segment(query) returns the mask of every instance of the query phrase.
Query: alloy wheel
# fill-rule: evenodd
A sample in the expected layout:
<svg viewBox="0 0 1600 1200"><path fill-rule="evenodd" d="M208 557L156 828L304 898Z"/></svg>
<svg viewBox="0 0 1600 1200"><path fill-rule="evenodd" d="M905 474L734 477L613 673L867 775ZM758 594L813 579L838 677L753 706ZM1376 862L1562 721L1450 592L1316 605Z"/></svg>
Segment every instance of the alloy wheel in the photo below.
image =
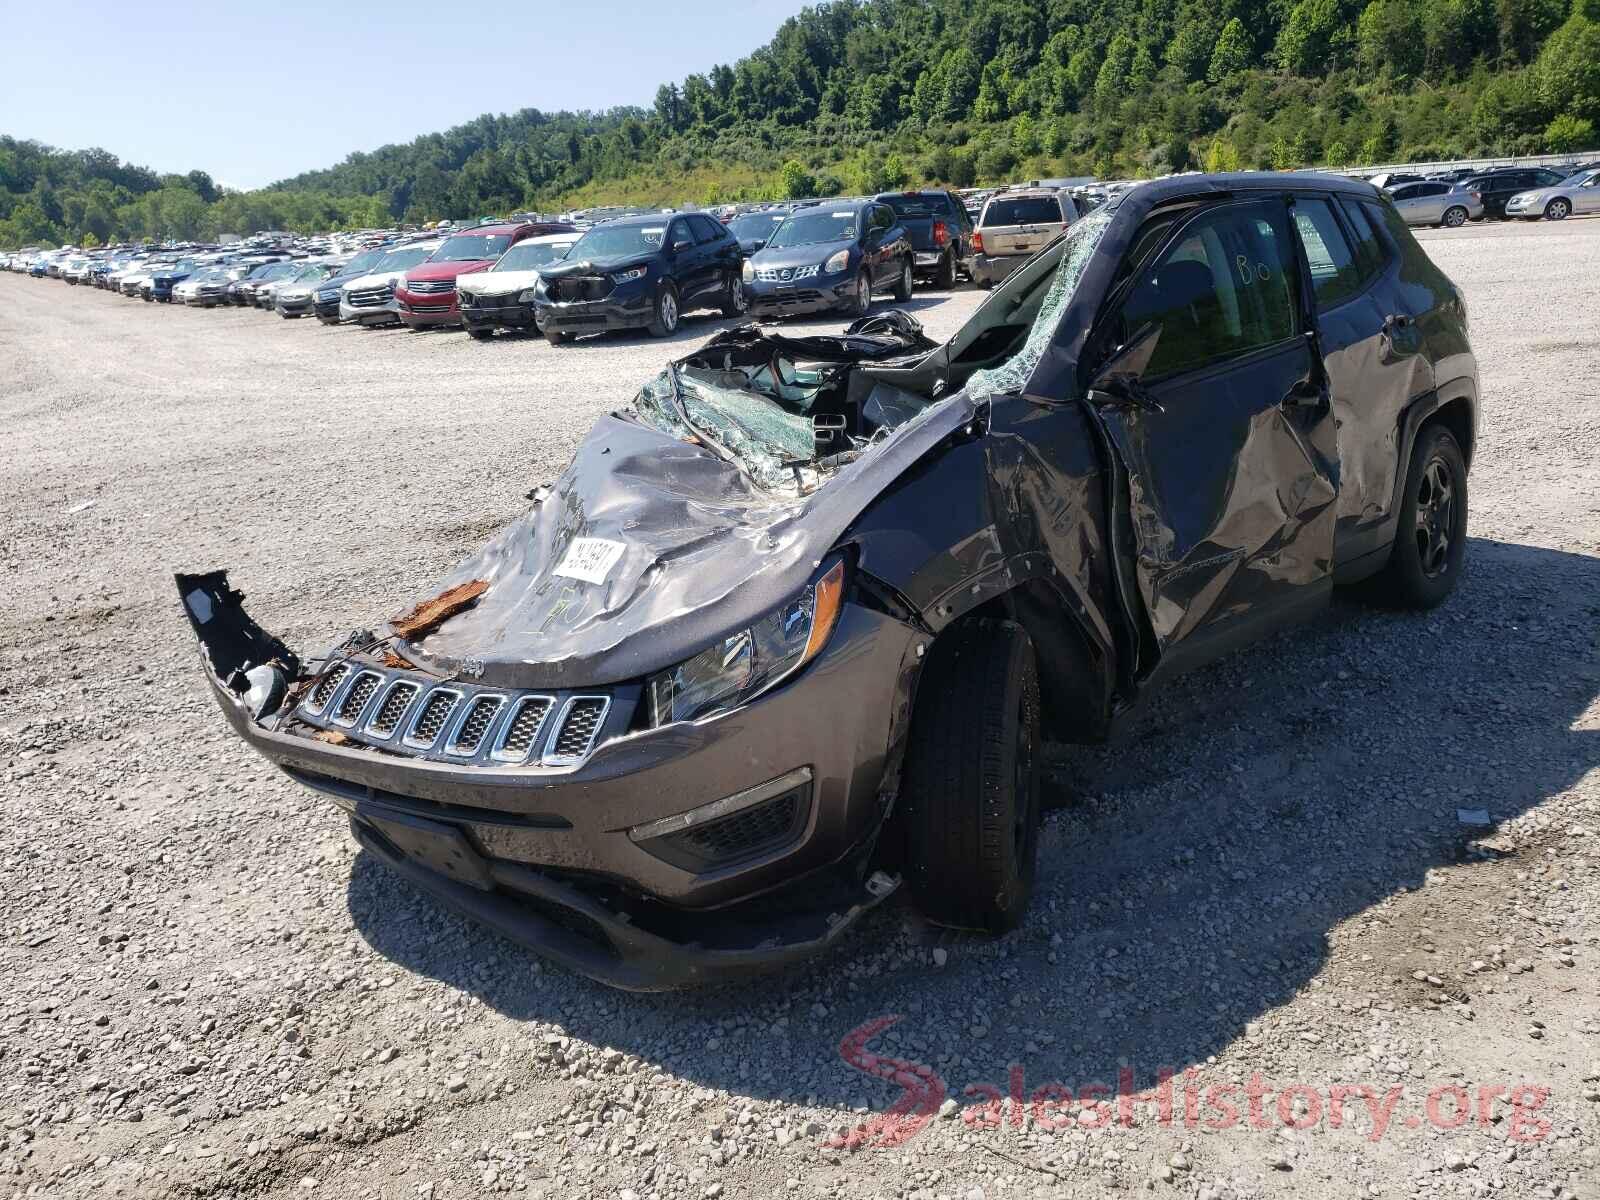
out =
<svg viewBox="0 0 1600 1200"><path fill-rule="evenodd" d="M1547 217L1554 220L1563 220L1570 214L1570 207L1568 202L1563 199L1556 199L1551 202L1546 211Z"/></svg>
<svg viewBox="0 0 1600 1200"><path fill-rule="evenodd" d="M1421 474L1416 500L1416 537L1419 561L1424 575L1433 579L1448 570L1449 552L1455 529L1455 492L1449 466L1442 457L1436 456L1429 460Z"/></svg>
<svg viewBox="0 0 1600 1200"><path fill-rule="evenodd" d="M1453 207L1444 214L1444 224L1451 228L1457 228L1463 225L1467 219L1466 210L1459 207Z"/></svg>
<svg viewBox="0 0 1600 1200"><path fill-rule="evenodd" d="M676 329L678 322L678 311L675 297L671 291L665 291L661 297L659 309L662 326L670 333Z"/></svg>

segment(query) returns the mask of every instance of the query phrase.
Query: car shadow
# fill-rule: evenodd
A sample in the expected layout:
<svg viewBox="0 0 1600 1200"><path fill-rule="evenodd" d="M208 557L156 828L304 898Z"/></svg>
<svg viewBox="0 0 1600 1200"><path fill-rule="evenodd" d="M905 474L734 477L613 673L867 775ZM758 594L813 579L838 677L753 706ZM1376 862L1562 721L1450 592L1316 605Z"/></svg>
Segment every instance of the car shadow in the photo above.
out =
<svg viewBox="0 0 1600 1200"><path fill-rule="evenodd" d="M880 1109L901 1093L840 1061L839 1039L868 1020L897 1013L903 1021L874 1040L873 1049L931 1065L955 1094L976 1080L1006 1086L1007 1063L1024 1064L1029 1089L1046 1080L1116 1082L1120 1066L1131 1065L1141 1088L1163 1067L1182 1072L1241 1037L1247 1024L1291 1000L1326 964L1334 927L1424 883L1430 869L1464 860L1469 836L1456 809L1485 809L1498 825L1567 789L1600 762L1600 729L1583 717L1600 689L1600 558L1473 538L1461 589L1429 614L1387 612L1342 595L1323 617L1174 682L1114 744L1057 753L1055 782L1074 798L1045 821L1036 899L1023 928L996 942L930 928L903 902L874 914L833 953L796 970L733 987L651 996L623 994L537 961L516 946L449 913L363 852L354 861L346 899L355 926L374 949L404 969L449 983L509 1017L554 1022L583 1041L639 1055L666 1072L742 1096ZM1395 967L1373 962L1370 992L1384 992Z"/></svg>

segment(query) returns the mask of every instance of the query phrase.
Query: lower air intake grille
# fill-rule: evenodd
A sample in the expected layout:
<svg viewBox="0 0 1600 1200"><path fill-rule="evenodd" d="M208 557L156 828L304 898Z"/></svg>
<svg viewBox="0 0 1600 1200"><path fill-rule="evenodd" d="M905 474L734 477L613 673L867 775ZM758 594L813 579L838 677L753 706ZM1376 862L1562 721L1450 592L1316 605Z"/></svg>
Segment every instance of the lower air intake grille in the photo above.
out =
<svg viewBox="0 0 1600 1200"><path fill-rule="evenodd" d="M550 699L543 697L534 697L523 700L507 727L500 745L495 751L493 757L503 761L521 762L526 759L536 740L552 704Z"/></svg>
<svg viewBox="0 0 1600 1200"><path fill-rule="evenodd" d="M335 721L344 725L353 725L359 719L367 704L381 683L381 677L374 672L362 672L346 692L334 716Z"/></svg>
<svg viewBox="0 0 1600 1200"><path fill-rule="evenodd" d="M609 702L605 697L577 697L570 701L562 716L562 723L550 752L550 759L577 760L588 754L598 733Z"/></svg>
<svg viewBox="0 0 1600 1200"><path fill-rule="evenodd" d="M412 728L403 739L406 744L420 748L431 747L436 741L460 699L459 693L437 689L427 698Z"/></svg>
<svg viewBox="0 0 1600 1200"><path fill-rule="evenodd" d="M781 846L793 840L806 820L810 785L803 785L777 797L731 815L652 840L645 845L654 853L686 869L699 871L732 863Z"/></svg>
<svg viewBox="0 0 1600 1200"><path fill-rule="evenodd" d="M378 711L369 725L370 732L381 737L387 737L393 733L406 709L420 689L418 685L403 681L394 685L386 695Z"/></svg>
<svg viewBox="0 0 1600 1200"><path fill-rule="evenodd" d="M340 663L325 673L312 689L307 705L309 711L318 712L324 709L351 670L347 663Z"/></svg>
<svg viewBox="0 0 1600 1200"><path fill-rule="evenodd" d="M466 715L457 733L447 746L447 754L469 757L476 753L502 704L501 698L494 696L480 696L472 700Z"/></svg>

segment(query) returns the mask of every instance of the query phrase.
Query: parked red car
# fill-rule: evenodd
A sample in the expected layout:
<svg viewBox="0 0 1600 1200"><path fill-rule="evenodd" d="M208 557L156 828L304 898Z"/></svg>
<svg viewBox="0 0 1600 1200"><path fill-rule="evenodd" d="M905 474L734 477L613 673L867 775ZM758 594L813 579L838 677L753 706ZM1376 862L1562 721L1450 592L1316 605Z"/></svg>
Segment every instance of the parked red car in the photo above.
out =
<svg viewBox="0 0 1600 1200"><path fill-rule="evenodd" d="M449 237L429 259L408 271L394 292L401 321L411 329L460 324L456 281L458 276L487 270L512 245L528 237L576 231L573 225L556 222L527 222L484 225L461 231Z"/></svg>

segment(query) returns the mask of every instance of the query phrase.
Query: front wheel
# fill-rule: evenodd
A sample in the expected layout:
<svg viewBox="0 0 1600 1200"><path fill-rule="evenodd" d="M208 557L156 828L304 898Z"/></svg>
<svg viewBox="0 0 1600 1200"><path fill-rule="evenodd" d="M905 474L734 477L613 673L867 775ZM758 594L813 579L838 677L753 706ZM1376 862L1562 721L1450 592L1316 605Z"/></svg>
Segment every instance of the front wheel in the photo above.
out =
<svg viewBox="0 0 1600 1200"><path fill-rule="evenodd" d="M1465 224L1468 218L1467 209L1461 206L1452 206L1443 213L1442 224L1448 228L1458 228Z"/></svg>
<svg viewBox="0 0 1600 1200"><path fill-rule="evenodd" d="M666 337L674 333L678 327L679 319L678 297L675 289L670 283L662 286L657 295L652 319L647 329L651 335L657 337Z"/></svg>
<svg viewBox="0 0 1600 1200"><path fill-rule="evenodd" d="M897 302L904 303L912 298L914 284L913 279L913 269L911 260L908 258L903 261L901 273L893 292L893 296Z"/></svg>
<svg viewBox="0 0 1600 1200"><path fill-rule="evenodd" d="M1038 768L1040 707L1036 661L1031 641L1020 625L999 621L972 621L948 631L932 645L919 683L902 787L902 808L897 817L904 831L904 870L922 912L937 923L1000 934L1019 926L1030 903L1035 877L1040 809Z"/></svg>
<svg viewBox="0 0 1600 1200"><path fill-rule="evenodd" d="M734 318L742 317L747 312L749 301L738 272L730 271L726 278L721 306L721 311L725 317Z"/></svg>
<svg viewBox="0 0 1600 1200"><path fill-rule="evenodd" d="M466 331L471 338L476 341L490 341L493 337L493 331L489 329L476 329L468 328Z"/></svg>
<svg viewBox="0 0 1600 1200"><path fill-rule="evenodd" d="M544 335L548 343L552 346L559 346L568 341L569 335L561 331L552 330L544 330Z"/></svg>
<svg viewBox="0 0 1600 1200"><path fill-rule="evenodd" d="M861 316L866 315L870 310L872 302L872 286L867 271L863 269L858 273L853 290L846 304L846 310L850 315Z"/></svg>
<svg viewBox="0 0 1600 1200"><path fill-rule="evenodd" d="M1464 456L1453 434L1442 425L1429 425L1419 435L1408 466L1405 492L1398 516L1398 526L1388 565L1375 582L1379 597L1397 607L1429 609L1443 601L1455 587L1464 565L1467 512L1467 474Z"/></svg>
<svg viewBox="0 0 1600 1200"><path fill-rule="evenodd" d="M1548 220L1558 221L1566 219L1571 214L1571 207L1570 202L1563 198L1558 197L1549 202L1544 211L1544 215Z"/></svg>

